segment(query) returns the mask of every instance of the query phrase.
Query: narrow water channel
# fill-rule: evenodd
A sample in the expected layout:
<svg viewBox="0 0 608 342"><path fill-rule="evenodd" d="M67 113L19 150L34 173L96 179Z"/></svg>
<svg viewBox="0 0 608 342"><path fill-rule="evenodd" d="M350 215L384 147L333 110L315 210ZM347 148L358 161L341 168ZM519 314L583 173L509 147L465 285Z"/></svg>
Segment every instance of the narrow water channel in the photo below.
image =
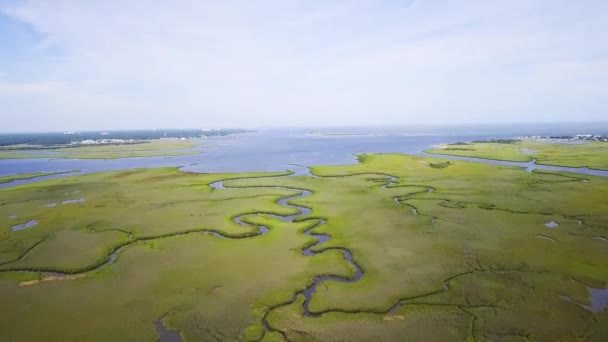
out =
<svg viewBox="0 0 608 342"><path fill-rule="evenodd" d="M364 275L363 269L354 259L351 251L345 247L332 247L321 250L317 248L330 240L331 236L327 234L315 233L314 230L328 222L323 219L310 219L318 221L313 226L307 229L304 234L317 240L315 243L301 250L302 254L311 257L329 250L335 250L341 252L344 258L355 270L355 274L351 277L346 277L338 275L321 275L314 278L311 284L293 296L291 303L295 302L299 294L303 295L305 300L302 306L304 316L314 317L320 314L310 311L309 307L312 297L315 293L318 286L325 282L332 281L347 283L351 283L359 281ZM310 196L313 194L310 190L278 186L239 186L234 188L270 188L292 190L300 192L295 195L281 198L276 202L281 206L297 210L297 214L287 215L265 214L285 222L292 223L299 219L308 215L312 212L311 208L290 203L293 200ZM270 311L261 319L266 332L274 331L267 320ZM218 189L231 188L225 185L225 181L218 181L209 185L214 189ZM394 184L397 178L391 176L390 181L383 185L382 188ZM260 234L262 235L268 232L268 228L260 225ZM301 172L296 172L286 177L303 174ZM241 217L236 217L235 222L242 222ZM300 167L307 169L306 173L311 172L305 167ZM240 179L233 179L229 181L237 181Z"/></svg>
<svg viewBox="0 0 608 342"><path fill-rule="evenodd" d="M531 172L536 169L540 170L555 171L569 172L578 174L599 176L604 177L608 177L608 170L602 170L592 169L585 167L569 167L539 164L537 164L535 159L529 162L520 162L481 158L458 156L442 154L432 154L424 152L419 152L417 155L428 157L440 158L447 159L464 161L480 163L496 165L511 166L524 168L526 172Z"/></svg>

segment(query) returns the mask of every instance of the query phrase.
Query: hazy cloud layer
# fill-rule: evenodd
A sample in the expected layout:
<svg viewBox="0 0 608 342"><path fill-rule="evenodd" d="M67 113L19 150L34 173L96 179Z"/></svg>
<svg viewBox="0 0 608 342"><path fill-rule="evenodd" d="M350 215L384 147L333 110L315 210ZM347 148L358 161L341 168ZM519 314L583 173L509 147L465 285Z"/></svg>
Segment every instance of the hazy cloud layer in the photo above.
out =
<svg viewBox="0 0 608 342"><path fill-rule="evenodd" d="M161 1L153 0L113 1L3 1L0 9L0 90L1 130L61 130L66 129L347 124L403 124L414 123L605 120L608 114L608 1L377 1Z"/></svg>

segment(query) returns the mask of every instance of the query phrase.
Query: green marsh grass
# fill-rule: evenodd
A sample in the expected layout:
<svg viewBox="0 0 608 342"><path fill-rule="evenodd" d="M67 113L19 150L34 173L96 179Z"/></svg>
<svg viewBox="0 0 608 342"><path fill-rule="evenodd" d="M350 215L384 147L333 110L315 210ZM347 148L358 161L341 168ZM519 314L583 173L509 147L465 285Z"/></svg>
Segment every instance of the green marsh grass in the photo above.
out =
<svg viewBox="0 0 608 342"><path fill-rule="evenodd" d="M360 156L360 165L313 167L316 178L304 176L278 177L286 174L190 174L172 168L108 172L70 177L1 190L0 225L0 270L18 267L44 267L76 271L100 261L118 245L128 244L115 263L87 272L83 278L44 282L30 286L18 285L45 275L21 272L0 272L0 300L5 308L0 315L1 335L11 341L48 340L155 340L154 322L159 318L188 341L204 340L293 341L326 340L471 340L605 340L608 335L608 311L593 314L584 308L590 301L586 287L605 288L608 283L608 243L599 238L608 238L608 180L600 177L543 171L527 173L522 168L453 161L448 168L429 168L430 163L446 163L446 159L382 154ZM366 274L356 283L325 282L319 285L309 307L319 317L303 317L301 295L292 301L294 294L306 288L315 276L326 273L352 277L354 270L334 247L347 247ZM299 193L276 186L310 190L314 194L290 202L313 209L309 216L287 224L266 214L292 215L295 210L277 205L276 200ZM332 235L328 242L313 249L326 252L307 258L301 250L315 241L302 234L317 218L328 221L313 232ZM17 214L20 220L39 219L38 226L16 232L9 231L15 221L7 216ZM231 220L240 214L245 222L268 225L270 233L255 237L255 227L238 226ZM74 197L73 192L87 201L48 208L43 205ZM218 238L205 233L204 229L214 230L240 239ZM230 188L212 190L208 184L223 179ZM558 221L559 226L549 230L544 223ZM268 332L261 323L264 316L271 328Z"/></svg>
<svg viewBox="0 0 608 342"><path fill-rule="evenodd" d="M587 167L595 169L608 170L608 143L602 142L566 143L559 143L531 140L515 141L509 144L485 143L468 143L466 148L454 148L449 145L442 145L438 148L425 151L434 154L441 154L502 160L521 162L527 162L536 159L536 163L540 164L570 167Z"/></svg>

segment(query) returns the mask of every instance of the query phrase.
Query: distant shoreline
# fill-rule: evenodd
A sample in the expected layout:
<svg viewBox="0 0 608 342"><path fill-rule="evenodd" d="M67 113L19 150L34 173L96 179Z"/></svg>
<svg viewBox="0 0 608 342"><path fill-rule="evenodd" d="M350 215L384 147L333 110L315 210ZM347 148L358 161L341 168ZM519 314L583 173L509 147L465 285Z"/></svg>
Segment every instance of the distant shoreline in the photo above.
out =
<svg viewBox="0 0 608 342"><path fill-rule="evenodd" d="M63 148L75 146L93 146L119 144L119 145L132 144L144 141L166 139L190 139L239 134L253 132L252 130L238 129L190 129L188 130L137 130L115 131L68 132L38 133L0 133L0 149L18 149L25 150L51 148Z"/></svg>

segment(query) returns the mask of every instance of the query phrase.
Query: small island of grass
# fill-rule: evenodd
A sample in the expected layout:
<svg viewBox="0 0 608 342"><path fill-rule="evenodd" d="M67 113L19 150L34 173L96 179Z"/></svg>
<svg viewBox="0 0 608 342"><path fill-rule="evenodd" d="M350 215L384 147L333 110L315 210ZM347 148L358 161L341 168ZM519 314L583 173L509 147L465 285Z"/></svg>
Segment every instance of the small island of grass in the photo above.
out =
<svg viewBox="0 0 608 342"><path fill-rule="evenodd" d="M509 139L496 139L498 140L479 141L468 143L459 143L442 145L424 152L432 154L438 154L501 160L520 162L528 162L536 159L536 164L552 165L570 167L586 167L594 169L608 170L608 143L596 141L564 141L525 139L521 140Z"/></svg>

